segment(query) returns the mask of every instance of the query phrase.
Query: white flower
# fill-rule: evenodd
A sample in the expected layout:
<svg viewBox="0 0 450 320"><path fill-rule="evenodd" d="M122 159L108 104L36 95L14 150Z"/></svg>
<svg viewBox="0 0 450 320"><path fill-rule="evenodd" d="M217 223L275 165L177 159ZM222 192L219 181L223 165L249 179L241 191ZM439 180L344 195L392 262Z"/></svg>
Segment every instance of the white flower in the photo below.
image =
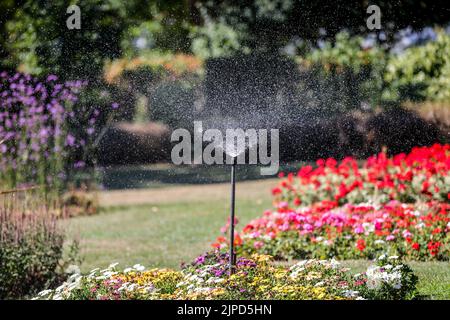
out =
<svg viewBox="0 0 450 320"><path fill-rule="evenodd" d="M135 264L133 267L135 270L140 271L144 271L145 269L145 267L139 264Z"/></svg>
<svg viewBox="0 0 450 320"><path fill-rule="evenodd" d="M70 275L76 274L80 274L81 272L79 266L71 264L72 265L70 265L65 269L65 273L68 274L72 274Z"/></svg>
<svg viewBox="0 0 450 320"><path fill-rule="evenodd" d="M45 296L53 292L51 291L53 290L48 289L46 290L44 290L38 293L38 296Z"/></svg>
<svg viewBox="0 0 450 320"><path fill-rule="evenodd" d="M378 239L379 240L375 240L374 243L375 244L383 244L386 242L384 240Z"/></svg>
<svg viewBox="0 0 450 320"><path fill-rule="evenodd" d="M417 217L421 215L422 214L418 211L416 210L411 213L416 216L417 216Z"/></svg>
<svg viewBox="0 0 450 320"><path fill-rule="evenodd" d="M371 233L369 232L374 232L375 228L374 224L368 223L369 222L364 222L362 225L365 231Z"/></svg>
<svg viewBox="0 0 450 320"><path fill-rule="evenodd" d="M134 283L132 284L127 287L126 286L126 290L130 292L136 289L137 285L137 284Z"/></svg>
<svg viewBox="0 0 450 320"><path fill-rule="evenodd" d="M358 293L358 291L350 290L345 290L343 293L344 296L348 298L358 298L359 291Z"/></svg>
<svg viewBox="0 0 450 320"><path fill-rule="evenodd" d="M317 283L316 282L315 287L320 287L324 285L326 283L323 281L321 281Z"/></svg>
<svg viewBox="0 0 450 320"><path fill-rule="evenodd" d="M423 222L419 222L421 223L416 224L415 228L418 229L423 229L421 228L425 227L425 224Z"/></svg>
<svg viewBox="0 0 450 320"><path fill-rule="evenodd" d="M402 276L401 272L398 271L397 267L393 267L392 265L388 265L381 267L375 266L371 266L367 269L366 273L367 277L367 287L372 290L376 290L380 289L380 288L383 283L395 289L400 289L402 284L401 285Z"/></svg>
<svg viewBox="0 0 450 320"><path fill-rule="evenodd" d="M388 257L389 260L395 260L399 258L400 257L395 255L393 256Z"/></svg>
<svg viewBox="0 0 450 320"><path fill-rule="evenodd" d="M54 292L59 292L63 290L65 288L66 284L66 282L65 282L54 290L56 291Z"/></svg>
<svg viewBox="0 0 450 320"><path fill-rule="evenodd" d="M329 261L329 266L330 264L331 268L336 269L340 266L340 263L336 260L333 258Z"/></svg>
<svg viewBox="0 0 450 320"><path fill-rule="evenodd" d="M80 283L76 282L69 284L68 288L69 290L70 291L71 291L80 287Z"/></svg>
<svg viewBox="0 0 450 320"><path fill-rule="evenodd" d="M401 289L402 285L401 282L397 282L399 283L394 284L393 287L398 290Z"/></svg>
<svg viewBox="0 0 450 320"><path fill-rule="evenodd" d="M109 265L108 269L112 269L116 267L119 263L117 262L115 263L113 263Z"/></svg>

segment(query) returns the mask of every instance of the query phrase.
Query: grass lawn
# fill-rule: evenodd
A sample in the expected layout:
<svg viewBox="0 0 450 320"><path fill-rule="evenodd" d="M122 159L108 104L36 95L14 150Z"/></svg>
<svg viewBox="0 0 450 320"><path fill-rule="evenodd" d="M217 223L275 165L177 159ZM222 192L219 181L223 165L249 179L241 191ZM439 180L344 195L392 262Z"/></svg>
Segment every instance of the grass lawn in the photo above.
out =
<svg viewBox="0 0 450 320"><path fill-rule="evenodd" d="M181 186L166 188L101 192L99 196L103 208L100 214L94 216L74 218L66 221L70 234L80 239L84 260L81 270L88 271L96 267L106 267L112 262L119 262L123 267L138 263L149 266L178 268L182 261L189 262L198 255L211 248L211 244L220 233L219 229L225 224L229 215L229 184L216 184L202 186ZM236 213L240 220L239 226L243 225L251 219L261 214L263 210L271 207L270 186L274 184L274 180L263 180L259 181L237 183Z"/></svg>
<svg viewBox="0 0 450 320"><path fill-rule="evenodd" d="M74 218L64 221L71 237L80 239L83 259L82 271L87 272L96 267L106 267L112 262L119 262L122 268L138 263L148 267L165 267L178 268L181 262L189 262L198 255L211 248L210 245L220 233L219 228L226 223L229 212L229 184L210 184L203 185L164 187L155 189L120 190L101 192L99 196L102 207L101 213L94 216ZM237 214L239 220L238 229L251 219L260 215L266 209L271 207L270 187L276 182L272 179L237 183ZM425 298L440 299L450 299L450 262L411 262L410 264L419 277L419 291ZM356 272L362 271L370 262L364 261L345 261L344 264Z"/></svg>

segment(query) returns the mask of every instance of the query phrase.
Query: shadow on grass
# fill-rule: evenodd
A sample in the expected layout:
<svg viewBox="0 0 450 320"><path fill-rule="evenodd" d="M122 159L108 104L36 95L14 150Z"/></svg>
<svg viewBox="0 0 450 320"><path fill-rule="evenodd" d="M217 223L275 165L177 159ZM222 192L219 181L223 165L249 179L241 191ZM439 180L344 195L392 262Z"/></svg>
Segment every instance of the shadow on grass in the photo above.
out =
<svg viewBox="0 0 450 320"><path fill-rule="evenodd" d="M112 190L117 189L140 188L156 188L171 185L198 184L208 184L228 182L230 178L230 171L229 166L223 165L189 165L177 166L169 164L155 164L157 165L135 166L125 166L104 168L98 169L98 183L105 189ZM237 181L265 179L272 178L275 176L265 176L260 174L260 170L261 166L251 165L239 165L237 171ZM286 173L295 172L301 167L302 163L298 162L294 163L280 164L280 170Z"/></svg>

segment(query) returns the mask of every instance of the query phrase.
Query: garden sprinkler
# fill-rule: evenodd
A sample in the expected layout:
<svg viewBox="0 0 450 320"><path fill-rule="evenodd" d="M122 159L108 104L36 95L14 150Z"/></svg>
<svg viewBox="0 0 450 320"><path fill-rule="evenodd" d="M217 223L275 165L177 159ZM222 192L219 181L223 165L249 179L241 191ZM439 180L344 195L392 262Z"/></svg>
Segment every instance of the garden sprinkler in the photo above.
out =
<svg viewBox="0 0 450 320"><path fill-rule="evenodd" d="M234 242L235 208L235 179L236 163L237 157L233 157L232 159L231 172L231 194L230 217L230 244L229 263L230 275L233 274L235 265L236 263L236 255L234 251Z"/></svg>

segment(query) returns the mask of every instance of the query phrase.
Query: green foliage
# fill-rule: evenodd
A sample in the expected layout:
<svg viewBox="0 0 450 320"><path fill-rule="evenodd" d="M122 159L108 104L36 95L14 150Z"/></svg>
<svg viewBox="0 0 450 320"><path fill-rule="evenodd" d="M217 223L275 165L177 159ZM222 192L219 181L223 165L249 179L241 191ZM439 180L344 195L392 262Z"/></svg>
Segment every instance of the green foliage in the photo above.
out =
<svg viewBox="0 0 450 320"><path fill-rule="evenodd" d="M362 0L338 0L330 2L322 1L278 0L244 0L240 1L228 0L195 2L203 22L199 25L215 27L205 31L213 42L213 36L220 30L222 35L230 35L232 30L238 34L232 38L244 50L255 51L274 52L296 38L308 40L314 40L322 38L324 33L328 39L332 39L343 30L348 30L350 34L367 34L373 32L367 28L366 20L370 15L366 13L369 2ZM382 13L382 26L389 42L393 40L393 34L397 31L410 26L416 29L437 24L446 25L449 20L448 13L442 14L442 8L447 8L449 4L441 0L431 3L425 3L417 1L400 2L386 1L376 1Z"/></svg>
<svg viewBox="0 0 450 320"><path fill-rule="evenodd" d="M207 21L204 26L198 27L193 27L191 32L192 42L192 52L203 59L230 56L240 51L248 52L248 48L242 46L241 44L240 33L238 32L230 26L222 22L215 22Z"/></svg>
<svg viewBox="0 0 450 320"><path fill-rule="evenodd" d="M125 7L114 1L105 2L94 0L80 4L82 23L81 30L67 30L66 20L69 16L66 12L68 5L66 1L24 1L23 5L18 7L13 18L7 22L6 29L8 38L7 49L10 54L11 64L17 65L21 64L24 71L36 74L53 72L70 79L81 78L89 78L100 73L102 65L102 59L119 55L120 48L117 41L123 28L123 23L119 23L125 15Z"/></svg>
<svg viewBox="0 0 450 320"><path fill-rule="evenodd" d="M189 25L181 16L177 19L160 11L156 6L152 6L151 13L152 19L137 24L133 24L123 33L121 44L124 56L137 56L151 53L155 51L182 52L188 52L190 48L189 29Z"/></svg>
<svg viewBox="0 0 450 320"><path fill-rule="evenodd" d="M55 218L44 208L31 208L31 213L19 212L13 209L3 207L0 212L0 299L14 299L27 297L56 283L64 276L62 270L77 259L78 248L76 242L69 247L67 260L63 254L64 234L62 230L57 227Z"/></svg>
<svg viewBox="0 0 450 320"><path fill-rule="evenodd" d="M337 34L334 41L324 41L323 46L312 50L303 57L298 59L302 65L314 71L317 79L325 84L326 91L331 91L335 93L334 100L342 102L347 109L359 108L362 102L367 103L372 106L376 106L379 102L381 98L379 93L383 85L382 75L386 60L386 55L383 49L376 45L366 48L364 46L364 38L357 36L352 36L347 32L342 32Z"/></svg>
<svg viewBox="0 0 450 320"><path fill-rule="evenodd" d="M368 48L363 48L363 38L359 36L352 36L346 31L337 34L334 41L325 41L320 49L315 49L305 57L305 60L314 63L320 64L330 72L333 70L340 69L349 68L356 73L360 72L365 68L377 64L381 64L384 58L384 53L382 49L377 46L373 46Z"/></svg>
<svg viewBox="0 0 450 320"><path fill-rule="evenodd" d="M430 41L424 45L410 48L404 52L397 55L393 55L389 60L384 78L388 85L388 87L383 94L383 98L389 101L396 100L407 100L420 101L424 100L439 101L450 101L450 35L439 31L435 41Z"/></svg>
<svg viewBox="0 0 450 320"><path fill-rule="evenodd" d="M66 79L96 79L102 75L103 62L107 59L113 59L130 50L130 43L142 29L147 29L151 32L155 32L156 36L167 29L164 35L164 40L158 41L156 45L170 47L176 33L183 35L182 27L184 18L178 14L183 11L184 7L181 2L172 3L172 13L176 13L175 20L177 21L174 25L166 21L169 15L160 16L161 10L167 10L167 6L157 1L142 1L92 0L79 2L71 1L80 7L81 19L81 29L69 30L66 25L66 20L70 15L65 12L70 3L66 1L39 1L23 0L14 7L14 11L5 17L5 25L0 31L6 40L5 44L4 55L8 57L7 64L14 67L19 65L22 71L37 74L55 73ZM164 22L163 26L159 25Z"/></svg>

